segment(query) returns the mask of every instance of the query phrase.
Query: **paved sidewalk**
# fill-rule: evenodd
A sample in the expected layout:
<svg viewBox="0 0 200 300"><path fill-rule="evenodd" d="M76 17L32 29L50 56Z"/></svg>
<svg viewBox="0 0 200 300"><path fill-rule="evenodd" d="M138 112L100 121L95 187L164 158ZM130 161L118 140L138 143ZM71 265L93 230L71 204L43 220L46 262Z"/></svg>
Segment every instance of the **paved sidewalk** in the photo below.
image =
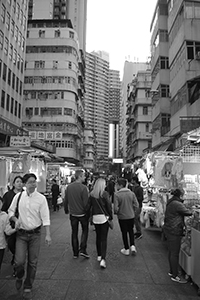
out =
<svg viewBox="0 0 200 300"><path fill-rule="evenodd" d="M161 240L161 235L159 231L155 229L144 230L142 239L136 242L137 251L137 256L123 256L120 252L122 245L121 235L117 221L116 216L114 217L115 229L109 231L109 236L107 260L107 268L104 270L100 269L99 264L96 259L95 238L95 233L92 226L90 227L88 244L88 252L91 256L89 260L81 257L77 259L73 259L70 242L70 231L69 216L64 214L63 208L59 212L51 213L51 230L53 243L50 247L46 247L44 243L44 230L42 235L41 248L36 278L33 288L33 300L131 300L135 299L140 300L189 300L198 299L197 292L197 288L190 283L182 284L172 282L167 274L168 270L167 253L166 245ZM7 253L6 258L3 264L0 276L0 300L15 300L22 299L22 295L15 290L15 279L11 276L12 272L12 268Z"/></svg>

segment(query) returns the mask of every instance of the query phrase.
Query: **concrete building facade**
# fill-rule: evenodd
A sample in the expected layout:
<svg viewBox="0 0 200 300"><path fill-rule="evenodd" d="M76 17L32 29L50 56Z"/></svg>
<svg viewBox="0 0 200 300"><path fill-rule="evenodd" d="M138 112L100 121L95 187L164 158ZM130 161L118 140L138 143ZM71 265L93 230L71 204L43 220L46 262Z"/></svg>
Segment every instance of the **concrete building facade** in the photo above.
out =
<svg viewBox="0 0 200 300"><path fill-rule="evenodd" d="M28 25L28 35L26 51L26 65L24 87L24 112L23 123L24 127L28 129L33 140L42 140L50 143L56 146L56 154L71 162L77 163L81 162L84 154L83 149L83 129L84 125L83 118L84 72L84 58L80 51L77 33L72 27L70 20L29 20Z"/></svg>
<svg viewBox="0 0 200 300"><path fill-rule="evenodd" d="M168 9L167 0L158 0L152 20L150 28L151 34L151 60L152 94L152 148L155 150L159 149L160 146L169 139L170 125L170 118L171 114L170 107L170 81L169 58L169 48L168 25ZM170 145L166 144L166 148Z"/></svg>
<svg viewBox="0 0 200 300"><path fill-rule="evenodd" d="M9 145L9 136L22 133L21 125L22 119L23 92L24 72L25 53L27 24L28 0L18 1L10 1L2 0L0 3L0 100L0 146L4 146Z"/></svg>
<svg viewBox="0 0 200 300"><path fill-rule="evenodd" d="M128 87L137 73L138 71L147 70L148 68L148 64L146 63L135 62L125 61L123 73L123 77L121 87L121 93L120 114L120 156L123 157L125 163L126 162L127 150L127 112L128 92Z"/></svg>
<svg viewBox="0 0 200 300"><path fill-rule="evenodd" d="M85 124L86 128L92 129L94 133L96 140L96 155L95 159L96 163L96 168L99 169L108 162L108 127L109 105L109 62L101 57L98 52L86 53L86 76L85 85L86 89L85 98L85 112L84 116Z"/></svg>
<svg viewBox="0 0 200 300"><path fill-rule="evenodd" d="M150 90L151 90L151 74L150 70L148 71L139 71L133 80L128 87L128 94L127 117L127 162L132 162L137 159L142 157L145 149L151 149L151 142L152 136L151 132L152 128L152 102Z"/></svg>

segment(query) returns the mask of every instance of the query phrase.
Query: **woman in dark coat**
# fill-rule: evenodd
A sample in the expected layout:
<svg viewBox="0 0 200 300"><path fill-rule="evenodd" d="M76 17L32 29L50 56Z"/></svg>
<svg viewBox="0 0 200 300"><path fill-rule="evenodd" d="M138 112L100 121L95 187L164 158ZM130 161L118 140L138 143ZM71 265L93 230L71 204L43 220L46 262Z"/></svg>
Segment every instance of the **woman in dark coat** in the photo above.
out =
<svg viewBox="0 0 200 300"><path fill-rule="evenodd" d="M2 211L4 211L7 213L10 206L15 195L23 190L23 186L22 177L20 176L16 176L13 181L13 185L12 189L7 192L3 195L3 202ZM16 234L11 235L13 236L8 236L7 239L8 248L11 252L13 255L12 259L11 264L14 264L15 249L16 235Z"/></svg>
<svg viewBox="0 0 200 300"><path fill-rule="evenodd" d="M178 276L179 258L179 254L180 250L184 227L184 217L193 215L191 211L185 207L181 198L183 196L184 192L178 189L172 192L172 198L167 202L166 209L163 229L165 235L167 239L168 251L168 257L170 269L169 273L168 273L172 280L179 283L186 283L186 280L182 279Z"/></svg>
<svg viewBox="0 0 200 300"><path fill-rule="evenodd" d="M57 200L59 196L60 192L59 187L59 185L57 184L55 179L52 180L53 184L51 188L52 196L52 203L54 211L56 211L56 208L58 212L59 209L59 205L57 204Z"/></svg>

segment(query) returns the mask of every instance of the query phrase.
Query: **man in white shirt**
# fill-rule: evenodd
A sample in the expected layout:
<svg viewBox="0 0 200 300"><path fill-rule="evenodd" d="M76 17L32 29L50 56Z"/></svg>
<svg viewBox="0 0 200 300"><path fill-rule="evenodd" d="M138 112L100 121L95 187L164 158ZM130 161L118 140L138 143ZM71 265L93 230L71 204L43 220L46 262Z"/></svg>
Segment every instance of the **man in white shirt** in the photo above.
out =
<svg viewBox="0 0 200 300"><path fill-rule="evenodd" d="M35 190L36 188L36 181L37 179L34 173L31 173L24 175L23 180L26 190L22 192L18 205L19 216L17 219L15 215L19 193L15 196L10 207L8 212L9 214L10 220L15 222L15 227L17 230L17 234L15 255L16 277L16 289L19 290L23 284L24 293L24 298L29 299L31 298L31 291L33 282L35 278L38 258L39 254L40 246L41 226L43 225L45 227L46 231L45 241L48 246L51 244L50 227L50 219L49 210L46 198L41 194ZM23 283L23 278L25 271L26 254L28 251L27 260L28 258L27 264L26 277Z"/></svg>

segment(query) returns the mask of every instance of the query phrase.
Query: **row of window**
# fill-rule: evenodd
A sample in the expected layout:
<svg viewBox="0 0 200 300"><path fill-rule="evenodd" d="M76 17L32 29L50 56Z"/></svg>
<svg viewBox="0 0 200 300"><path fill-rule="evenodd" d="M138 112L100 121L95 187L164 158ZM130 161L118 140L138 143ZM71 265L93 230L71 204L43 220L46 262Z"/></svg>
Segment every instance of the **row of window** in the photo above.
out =
<svg viewBox="0 0 200 300"><path fill-rule="evenodd" d="M47 141L48 143L53 145L57 147L55 148L69 148L73 149L74 147L74 141L68 140L69 141L65 140L62 140L58 141L60 140L56 141L58 140L54 141L50 140L51 141Z"/></svg>
<svg viewBox="0 0 200 300"><path fill-rule="evenodd" d="M34 68L37 69L44 69L45 67L45 61L41 60L39 61L35 61L34 64ZM73 69L77 70L77 68L71 61L67 61L65 65L64 66L62 62L60 67L62 68L65 67L69 69L72 69L72 63L73 65ZM53 61L52 64L51 64L53 69L58 69L59 64L58 61ZM47 61L48 66L46 66L46 68L50 66L50 63L48 62ZM26 64L26 69L27 67L27 62Z"/></svg>
<svg viewBox="0 0 200 300"><path fill-rule="evenodd" d="M24 91L24 99L27 100L37 99L42 100L53 99L64 99L64 91L26 91L28 90Z"/></svg>
<svg viewBox="0 0 200 300"><path fill-rule="evenodd" d="M59 123L41 122L34 123L32 122L23 122L23 126L27 127L35 128L39 128L51 131L63 131L68 130L72 131L78 128L77 127L75 124L69 123Z"/></svg>
<svg viewBox="0 0 200 300"><path fill-rule="evenodd" d="M6 67L8 66L0 60L0 77L1 79L1 75L3 80L8 83L8 85L12 87L13 91L14 90L21 95L22 95L22 90L23 84L21 80L12 72L10 68ZM2 66L3 64L3 68L2 70Z"/></svg>
<svg viewBox="0 0 200 300"><path fill-rule="evenodd" d="M71 54L78 58L78 54L76 49L74 47L68 46L27 46L26 49L26 53L66 53Z"/></svg>
<svg viewBox="0 0 200 300"><path fill-rule="evenodd" d="M61 32L58 28L57 30L54 30L54 37L57 38L62 37ZM41 28L38 32L38 37L41 38L45 38L45 30L41 30ZM73 31L69 31L69 38L75 39L74 38L74 33ZM27 38L29 38L30 33L31 32L27 31ZM66 31L65 34L63 37L66 38Z"/></svg>
<svg viewBox="0 0 200 300"><path fill-rule="evenodd" d="M77 87L77 82L75 78L67 76L66 77L62 76L33 76L35 77L29 76L25 76L24 81L25 84L53 84L51 83L60 84L65 84L63 83L71 84L75 87Z"/></svg>
<svg viewBox="0 0 200 300"><path fill-rule="evenodd" d="M32 117L34 115L48 116L65 115L71 116L75 117L75 110L73 110L70 108L63 107L65 108L59 107L47 107L49 108L44 107L38 108L40 107L34 107L36 108L31 107L27 107L25 110L25 115L28 117Z"/></svg>
<svg viewBox="0 0 200 300"><path fill-rule="evenodd" d="M12 97L8 94L6 95L5 91L3 90L2 89L1 96L1 108L6 109L6 110L20 119L21 117L21 104L19 103Z"/></svg>

